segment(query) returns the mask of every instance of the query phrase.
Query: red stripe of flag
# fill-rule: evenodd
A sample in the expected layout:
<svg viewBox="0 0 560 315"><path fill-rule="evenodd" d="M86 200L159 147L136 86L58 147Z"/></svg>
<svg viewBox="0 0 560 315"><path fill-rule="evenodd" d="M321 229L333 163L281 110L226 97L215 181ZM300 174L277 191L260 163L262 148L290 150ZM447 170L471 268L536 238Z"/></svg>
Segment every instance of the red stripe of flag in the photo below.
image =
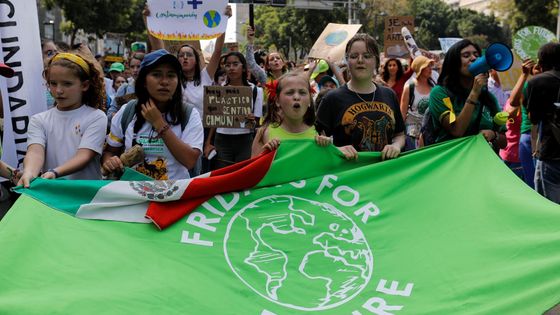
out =
<svg viewBox="0 0 560 315"><path fill-rule="evenodd" d="M259 183L269 170L277 150L264 153L252 159L240 162L224 168L211 172L210 177L204 178L196 178L192 179L182 196L180 200L169 202L151 202L146 213L146 218L150 219L158 228L162 230L179 220L194 210L200 205L216 195L231 192L238 191L250 188Z"/></svg>

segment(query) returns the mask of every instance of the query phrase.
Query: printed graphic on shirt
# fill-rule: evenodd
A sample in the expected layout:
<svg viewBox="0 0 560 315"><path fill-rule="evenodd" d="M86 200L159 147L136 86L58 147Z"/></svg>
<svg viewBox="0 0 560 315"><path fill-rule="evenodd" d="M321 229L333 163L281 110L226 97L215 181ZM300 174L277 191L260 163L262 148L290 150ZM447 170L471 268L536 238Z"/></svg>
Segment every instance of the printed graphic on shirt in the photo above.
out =
<svg viewBox="0 0 560 315"><path fill-rule="evenodd" d="M429 106L429 98L423 98L418 101L417 109L419 114L424 115Z"/></svg>
<svg viewBox="0 0 560 315"><path fill-rule="evenodd" d="M389 140L392 136L395 125L395 116L393 110L386 104L382 102L367 103L361 102L352 105L346 110L342 118L342 125L346 134L352 138L352 144L358 151L381 151L385 145L389 144Z"/></svg>
<svg viewBox="0 0 560 315"><path fill-rule="evenodd" d="M167 159L163 156L164 154L165 145L163 139L159 137L152 129L148 132L137 135L137 141L142 147L146 156L150 156L144 162L136 167L136 170L157 180L168 180L168 167Z"/></svg>
<svg viewBox="0 0 560 315"><path fill-rule="evenodd" d="M154 131L149 131L151 132L139 134L137 137L137 142L141 145L143 149L145 154L163 154L165 145L163 139L159 137Z"/></svg>
<svg viewBox="0 0 560 315"><path fill-rule="evenodd" d="M136 168L137 171L155 179L156 180L165 180L169 179L168 177L167 160L162 157L158 157L158 158L152 161L145 160L142 164L139 164Z"/></svg>

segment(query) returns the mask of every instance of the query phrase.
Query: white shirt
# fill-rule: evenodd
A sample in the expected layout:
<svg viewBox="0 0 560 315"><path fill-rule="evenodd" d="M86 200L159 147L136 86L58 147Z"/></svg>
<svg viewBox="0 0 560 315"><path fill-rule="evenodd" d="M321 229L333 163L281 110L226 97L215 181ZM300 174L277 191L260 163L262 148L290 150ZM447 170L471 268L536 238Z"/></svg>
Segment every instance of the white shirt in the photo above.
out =
<svg viewBox="0 0 560 315"><path fill-rule="evenodd" d="M167 147L164 142L153 129L150 123L145 122L136 136L137 143L142 145L145 156L145 162L137 165L134 168L138 171L158 180L175 179L173 180L190 178L187 168L177 161ZM183 131L181 124L171 125L168 132L172 132L180 138L184 143L188 144L194 149L202 150L204 133L201 118L195 107L191 113L189 120ZM110 133L107 137L107 143L113 147L122 147L124 143L125 151L132 147L132 143L134 138L133 133L134 124L136 120L136 115L127 127L124 136L121 126L121 121L125 108L132 103L129 103L122 106L112 119Z"/></svg>
<svg viewBox="0 0 560 315"><path fill-rule="evenodd" d="M43 171L55 168L65 163L76 154L78 149L85 148L98 153L83 169L67 176L68 179L101 179L100 162L100 155L103 149L107 125L107 119L105 114L100 110L84 105L77 109L69 111L61 111L54 107L44 112L32 116L28 130L28 146L32 144L41 144L45 149L45 162L43 166Z"/></svg>
<svg viewBox="0 0 560 315"><path fill-rule="evenodd" d="M183 88L183 103L193 104L199 113L203 113L203 106L204 86L209 86L213 85L213 78L210 77L206 68L201 71L201 81L199 85L195 85L194 81L188 81L185 88Z"/></svg>

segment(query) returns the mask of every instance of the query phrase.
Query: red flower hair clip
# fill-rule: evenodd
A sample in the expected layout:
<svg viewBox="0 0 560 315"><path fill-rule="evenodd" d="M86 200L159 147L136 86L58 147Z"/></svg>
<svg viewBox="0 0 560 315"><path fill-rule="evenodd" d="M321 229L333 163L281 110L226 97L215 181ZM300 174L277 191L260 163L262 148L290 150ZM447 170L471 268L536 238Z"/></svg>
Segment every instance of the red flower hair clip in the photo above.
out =
<svg viewBox="0 0 560 315"><path fill-rule="evenodd" d="M265 88L267 89L268 93L268 99L269 103L275 101L277 96L278 80L273 80L265 84Z"/></svg>

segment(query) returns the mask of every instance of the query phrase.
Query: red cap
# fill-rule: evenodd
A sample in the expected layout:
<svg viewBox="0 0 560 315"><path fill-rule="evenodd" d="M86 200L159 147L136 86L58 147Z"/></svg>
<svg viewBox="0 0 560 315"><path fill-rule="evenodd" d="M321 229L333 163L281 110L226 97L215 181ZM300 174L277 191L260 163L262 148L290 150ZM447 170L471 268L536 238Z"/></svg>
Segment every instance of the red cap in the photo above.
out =
<svg viewBox="0 0 560 315"><path fill-rule="evenodd" d="M10 67L3 63L0 63L0 76L4 76L5 77L10 78L14 76L14 70Z"/></svg>

